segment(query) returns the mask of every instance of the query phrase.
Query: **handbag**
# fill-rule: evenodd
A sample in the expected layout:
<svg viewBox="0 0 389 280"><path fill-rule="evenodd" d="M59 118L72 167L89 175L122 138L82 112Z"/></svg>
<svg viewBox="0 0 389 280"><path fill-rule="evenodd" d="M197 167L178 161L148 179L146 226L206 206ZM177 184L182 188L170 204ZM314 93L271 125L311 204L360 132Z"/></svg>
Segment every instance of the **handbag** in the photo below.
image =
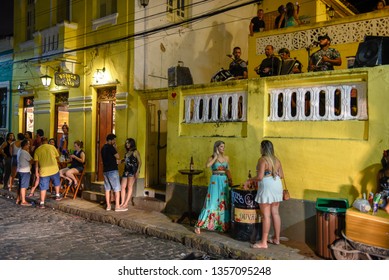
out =
<svg viewBox="0 0 389 280"><path fill-rule="evenodd" d="M283 190L283 200L285 201L290 199L290 194L286 186L285 180L284 179L284 184L285 188Z"/></svg>

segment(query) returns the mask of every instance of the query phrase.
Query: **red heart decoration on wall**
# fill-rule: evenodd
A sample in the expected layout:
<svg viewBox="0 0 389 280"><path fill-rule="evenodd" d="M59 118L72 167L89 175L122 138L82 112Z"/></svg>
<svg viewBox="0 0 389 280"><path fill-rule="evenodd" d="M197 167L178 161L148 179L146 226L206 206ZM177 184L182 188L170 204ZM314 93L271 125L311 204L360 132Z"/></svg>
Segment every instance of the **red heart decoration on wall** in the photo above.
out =
<svg viewBox="0 0 389 280"><path fill-rule="evenodd" d="M172 95L173 100L177 95L176 92L172 92L171 97Z"/></svg>

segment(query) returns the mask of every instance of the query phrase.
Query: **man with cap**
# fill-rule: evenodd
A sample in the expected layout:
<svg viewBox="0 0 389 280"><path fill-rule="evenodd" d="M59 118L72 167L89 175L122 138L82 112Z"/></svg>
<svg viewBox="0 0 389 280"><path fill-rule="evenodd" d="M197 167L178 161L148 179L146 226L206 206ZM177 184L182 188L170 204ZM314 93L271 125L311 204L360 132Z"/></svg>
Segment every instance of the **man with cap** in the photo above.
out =
<svg viewBox="0 0 389 280"><path fill-rule="evenodd" d="M302 71L302 66L301 62L297 60L290 57L290 51L286 48L281 48L278 52L278 53L281 58L281 68L280 75L292 74L301 73Z"/></svg>
<svg viewBox="0 0 389 280"><path fill-rule="evenodd" d="M334 70L334 66L341 66L342 62L340 54L336 49L330 47L331 40L327 33L326 35L320 36L318 38L320 48L317 52L313 53L310 59L309 68L312 71L321 71Z"/></svg>

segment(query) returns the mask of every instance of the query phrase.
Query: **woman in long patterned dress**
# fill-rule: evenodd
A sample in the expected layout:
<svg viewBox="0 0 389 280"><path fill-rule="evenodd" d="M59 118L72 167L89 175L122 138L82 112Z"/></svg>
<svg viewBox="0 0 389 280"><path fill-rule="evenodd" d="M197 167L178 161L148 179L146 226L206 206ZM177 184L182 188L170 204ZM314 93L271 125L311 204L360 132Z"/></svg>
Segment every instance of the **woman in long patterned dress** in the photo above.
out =
<svg viewBox="0 0 389 280"><path fill-rule="evenodd" d="M225 144L223 141L216 141L214 145L213 154L208 160L206 164L207 168L211 167L212 173L208 189L203 208L200 214L197 222L195 226L195 233L200 235L201 229L204 229L216 231L225 232L230 228L230 198L229 187L232 183L229 168L229 158L224 154Z"/></svg>

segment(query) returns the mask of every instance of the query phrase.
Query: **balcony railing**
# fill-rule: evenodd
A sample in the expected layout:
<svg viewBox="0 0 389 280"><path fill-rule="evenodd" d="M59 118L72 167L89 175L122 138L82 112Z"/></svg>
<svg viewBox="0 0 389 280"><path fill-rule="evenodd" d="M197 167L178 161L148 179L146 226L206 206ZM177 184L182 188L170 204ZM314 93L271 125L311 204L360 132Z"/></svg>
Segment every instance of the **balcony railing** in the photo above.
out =
<svg viewBox="0 0 389 280"><path fill-rule="evenodd" d="M270 112L269 121L328 121L351 120L365 120L368 118L367 109L366 82L361 82L357 83L344 83L331 84L320 86L310 86L295 88L278 88L270 90Z"/></svg>
<svg viewBox="0 0 389 280"><path fill-rule="evenodd" d="M224 93L208 95L196 95L186 96L184 100L185 104L184 123L198 123L221 122L241 122L246 121L247 104L246 106L247 92L237 92L235 93Z"/></svg>

